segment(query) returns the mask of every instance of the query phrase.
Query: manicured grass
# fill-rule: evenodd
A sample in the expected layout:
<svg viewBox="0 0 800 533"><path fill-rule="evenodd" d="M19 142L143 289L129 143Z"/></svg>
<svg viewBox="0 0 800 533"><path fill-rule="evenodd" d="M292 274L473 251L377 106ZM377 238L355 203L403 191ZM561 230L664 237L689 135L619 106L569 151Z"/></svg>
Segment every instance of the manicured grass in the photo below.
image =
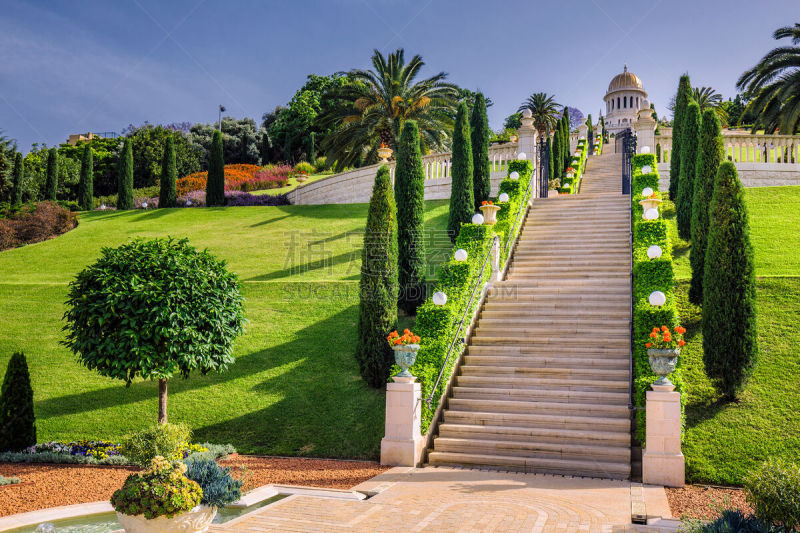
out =
<svg viewBox="0 0 800 533"><path fill-rule="evenodd" d="M258 195L266 194L274 196L275 195L287 193L297 188L300 184L295 177L290 177L288 180L287 185L281 188L255 191L251 194ZM309 175L307 180L303 183L310 183L333 175L333 172L323 172L325 173L320 173Z"/></svg>
<svg viewBox="0 0 800 533"><path fill-rule="evenodd" d="M741 485L745 476L767 458L777 456L796 462L800 454L800 389L797 385L797 377L800 373L800 332L796 322L800 312L800 278L758 278L757 283L757 297L759 357L753 374L736 403L723 403L705 374L702 359L702 335L699 309L688 303L688 281L679 282L676 293L681 321L687 328L687 343L682 352L684 379L688 386L688 401L686 409L686 430L683 451L686 458L687 477L690 481L730 485Z"/></svg>
<svg viewBox="0 0 800 533"><path fill-rule="evenodd" d="M94 438L114 439L156 422L157 384L140 380L127 389L123 383L100 376L76 364L73 354L59 344L68 281L98 256L101 247L119 245L132 237L187 236L192 244L225 259L242 280L249 326L235 347L236 362L227 373L171 380L169 395L169 419L188 423L195 431L196 439L231 443L244 453L362 458L376 458L383 429L384 394L363 384L354 358L361 248L367 205L181 209L82 214L78 228L54 240L0 253L0 370L1 379L12 351L23 350L28 357L34 390L39 440ZM428 251L431 270L449 254L449 240L441 237L447 221L447 201L434 201L427 204L426 225L433 232Z"/></svg>

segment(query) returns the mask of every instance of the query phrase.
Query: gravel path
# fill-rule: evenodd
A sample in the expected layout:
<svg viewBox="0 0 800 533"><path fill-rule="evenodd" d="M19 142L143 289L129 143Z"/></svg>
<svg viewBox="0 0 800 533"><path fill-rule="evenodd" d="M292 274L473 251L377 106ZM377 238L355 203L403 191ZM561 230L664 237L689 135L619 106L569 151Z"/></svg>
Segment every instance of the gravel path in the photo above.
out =
<svg viewBox="0 0 800 533"><path fill-rule="evenodd" d="M108 500L114 491L121 487L128 475L138 469L129 467L40 464L0 463L0 475L19 477L22 483L18 485L0 486L0 516L71 504ZM317 459L256 457L252 456L235 456L219 463L232 468L234 476L245 480L245 490L268 484L304 485L331 488L348 489L388 469L373 462L327 460Z"/></svg>
<svg viewBox="0 0 800 533"><path fill-rule="evenodd" d="M722 488L697 485L687 485L682 488L665 488L667 497L673 517L680 518L696 518L709 520L719 516L719 511L723 509L739 509L746 514L752 513L752 508L746 503L744 491L737 488Z"/></svg>

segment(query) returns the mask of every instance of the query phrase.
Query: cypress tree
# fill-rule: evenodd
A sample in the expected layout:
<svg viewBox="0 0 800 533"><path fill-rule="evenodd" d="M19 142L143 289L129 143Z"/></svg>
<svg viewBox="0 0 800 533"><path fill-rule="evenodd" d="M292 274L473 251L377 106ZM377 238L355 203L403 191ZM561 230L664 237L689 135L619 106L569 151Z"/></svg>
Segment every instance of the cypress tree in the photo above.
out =
<svg viewBox="0 0 800 533"><path fill-rule="evenodd" d="M58 165L58 153L57 148L51 148L48 152L47 167L45 191L45 200L57 201L58 175L59 170Z"/></svg>
<svg viewBox="0 0 800 533"><path fill-rule="evenodd" d="M84 148L80 171L80 175L78 191L78 203L81 210L88 211L94 209L93 190L93 153L89 144L87 143Z"/></svg>
<svg viewBox="0 0 800 533"><path fill-rule="evenodd" d="M672 146L670 158L670 176L669 195L671 200L675 201L678 195L680 175L681 147L682 137L681 132L686 108L692 95L692 90L690 80L688 74L683 74L680 79L675 102L673 113Z"/></svg>
<svg viewBox="0 0 800 533"><path fill-rule="evenodd" d="M118 189L117 210L128 210L133 208L133 166L132 143L130 138L126 138L118 160L117 176L118 180Z"/></svg>
<svg viewBox="0 0 800 533"><path fill-rule="evenodd" d="M551 179L557 179L561 177L560 165L561 151L561 138L560 131L561 127L559 123L552 137L552 142L550 138L548 138L548 142L550 142L550 155L549 162L550 166L549 173Z"/></svg>
<svg viewBox="0 0 800 533"><path fill-rule="evenodd" d="M473 163L473 184L475 212L483 202L489 200L491 191L489 158L488 154L490 134L485 99L482 93L477 93L471 116L471 136Z"/></svg>
<svg viewBox="0 0 800 533"><path fill-rule="evenodd" d="M176 156L173 136L169 135L166 140L164 150L160 183L159 207L163 207L168 208L173 207L177 207L177 198L176 185L177 175Z"/></svg>
<svg viewBox="0 0 800 533"><path fill-rule="evenodd" d="M224 190L224 163L222 133L215 130L212 140L211 148L209 154L208 172L206 194L206 206L219 206L224 205L225 201Z"/></svg>
<svg viewBox="0 0 800 533"><path fill-rule="evenodd" d="M591 153L593 147L589 145L589 139L594 137L593 136L593 127L591 114L589 114L587 118L586 124L587 126L587 153Z"/></svg>
<svg viewBox="0 0 800 533"><path fill-rule="evenodd" d="M570 125L568 109L565 105L564 109L564 113L561 120L562 121L563 143L562 148L563 152L562 169L562 175L566 175L566 169L569 165L571 153L570 148Z"/></svg>
<svg viewBox="0 0 800 533"><path fill-rule="evenodd" d="M712 109L707 109L703 112L699 147L698 148L692 207L690 263L692 274L688 300L697 305L703 304L703 285L704 267L707 243L709 205L713 195L714 182L719 166L723 159L723 140L721 134L721 125L716 112Z"/></svg>
<svg viewBox="0 0 800 533"><path fill-rule="evenodd" d="M311 131L309 138L309 152L308 157L309 163L316 166L316 133Z"/></svg>
<svg viewBox="0 0 800 533"><path fill-rule="evenodd" d="M553 140L555 136L551 139L548 135L546 142L548 153L548 176L550 180L556 179L557 177L555 167L555 158L554 151Z"/></svg>
<svg viewBox="0 0 800 533"><path fill-rule="evenodd" d="M416 121L410 120L403 126L396 159L394 194L397 206L398 241L403 245L399 248L398 257L399 294L398 299L399 307L412 315L425 298L424 202L425 177L420 149L418 125Z"/></svg>
<svg viewBox="0 0 800 533"><path fill-rule="evenodd" d="M15 156L12 178L12 204L20 204L22 201L22 184L24 172L24 161L21 153L17 152Z"/></svg>
<svg viewBox="0 0 800 533"><path fill-rule="evenodd" d="M687 240L691 239L691 224L694 189L701 117L699 105L692 99L686 109L681 135L681 162L677 198L675 203L678 232L682 239Z"/></svg>
<svg viewBox="0 0 800 533"><path fill-rule="evenodd" d="M473 163L470 128L468 120L468 109L466 103L462 102L458 107L453 136L453 149L451 163L451 192L449 210L448 231L454 243L462 223L470 223L474 213L473 170Z"/></svg>
<svg viewBox="0 0 800 533"><path fill-rule="evenodd" d="M360 284L360 306L356 355L362 377L371 387L380 388L385 384L394 358L386 338L397 323L398 271L397 213L388 166L384 165L378 169L370 202L364 239Z"/></svg>
<svg viewBox="0 0 800 533"><path fill-rule="evenodd" d="M27 363L23 353L19 352L11 355L0 392L0 452L11 451L19 451L36 443L36 434L33 395Z"/></svg>
<svg viewBox="0 0 800 533"><path fill-rule="evenodd" d="M702 324L704 353L703 359L707 375L714 381L717 388L727 400L733 400L754 366L757 355L757 331L755 301L755 282L752 247L750 242L748 217L741 184L734 163L724 160L716 175L712 199L709 211L709 229L704 271Z"/></svg>

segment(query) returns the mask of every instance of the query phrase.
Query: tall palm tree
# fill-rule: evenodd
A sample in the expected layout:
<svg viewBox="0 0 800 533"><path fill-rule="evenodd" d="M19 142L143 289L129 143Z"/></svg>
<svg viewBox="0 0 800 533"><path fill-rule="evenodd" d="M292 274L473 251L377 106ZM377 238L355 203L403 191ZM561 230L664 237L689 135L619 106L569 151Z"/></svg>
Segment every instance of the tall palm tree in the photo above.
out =
<svg viewBox="0 0 800 533"><path fill-rule="evenodd" d="M800 126L800 45L800 22L794 25L777 29L772 36L777 40L789 38L793 46L783 46L775 48L765 55L758 64L742 74L737 83L737 89L746 90L755 96L746 109L753 111L757 118L752 131L762 128L769 134L778 130L783 134L794 134Z"/></svg>
<svg viewBox="0 0 800 533"><path fill-rule="evenodd" d="M723 124L727 121L728 115L723 106L723 99L721 94L716 92L713 88L704 86L699 88L695 87L692 88L693 98L698 104L700 108L701 114L707 109L713 109Z"/></svg>
<svg viewBox="0 0 800 533"><path fill-rule="evenodd" d="M531 94L522 104L517 111L521 112L528 109L532 112L533 124L540 136L547 134L554 129L560 117L560 104L555 102L554 97L543 92Z"/></svg>
<svg viewBox="0 0 800 533"><path fill-rule="evenodd" d="M336 161L339 168L353 165L364 158L365 154L374 154L381 143L396 150L403 124L411 118L417 122L422 143L429 149L442 149L448 145L451 137L459 91L456 85L445 82L447 75L444 71L421 81L414 82L424 64L421 57L417 54L406 64L403 49L399 49L385 57L377 49L372 57L373 70L350 70L349 75L351 82L335 91L331 96L338 102L332 109L320 118L321 123L335 129L322 141L321 146L330 161Z"/></svg>

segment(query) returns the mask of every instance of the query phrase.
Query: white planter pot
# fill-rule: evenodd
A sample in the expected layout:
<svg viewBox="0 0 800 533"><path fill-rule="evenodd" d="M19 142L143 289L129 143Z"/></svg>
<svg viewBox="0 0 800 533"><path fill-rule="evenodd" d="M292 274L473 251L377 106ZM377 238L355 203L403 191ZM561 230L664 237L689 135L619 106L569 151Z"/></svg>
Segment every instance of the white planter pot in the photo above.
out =
<svg viewBox="0 0 800 533"><path fill-rule="evenodd" d="M177 515L171 518L159 517L149 520L142 515L131 516L117 512L117 518L126 533L203 533L207 531L217 513L217 508L200 505L185 513Z"/></svg>

